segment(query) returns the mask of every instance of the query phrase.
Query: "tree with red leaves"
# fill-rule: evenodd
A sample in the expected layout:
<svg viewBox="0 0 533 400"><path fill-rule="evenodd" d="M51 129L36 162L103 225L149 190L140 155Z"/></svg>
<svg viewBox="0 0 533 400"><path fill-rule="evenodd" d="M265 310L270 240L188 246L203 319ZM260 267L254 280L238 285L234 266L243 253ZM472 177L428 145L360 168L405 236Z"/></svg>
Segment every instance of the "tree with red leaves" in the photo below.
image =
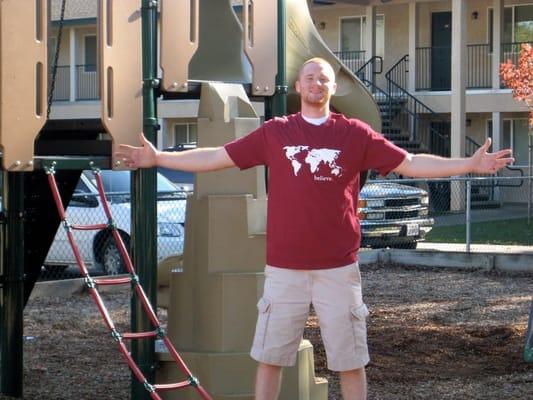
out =
<svg viewBox="0 0 533 400"><path fill-rule="evenodd" d="M533 127L533 47L529 44L522 44L517 67L510 59L500 65L500 76L505 85L513 91L513 98L519 101L524 101L527 105L529 109L529 123L530 127Z"/></svg>

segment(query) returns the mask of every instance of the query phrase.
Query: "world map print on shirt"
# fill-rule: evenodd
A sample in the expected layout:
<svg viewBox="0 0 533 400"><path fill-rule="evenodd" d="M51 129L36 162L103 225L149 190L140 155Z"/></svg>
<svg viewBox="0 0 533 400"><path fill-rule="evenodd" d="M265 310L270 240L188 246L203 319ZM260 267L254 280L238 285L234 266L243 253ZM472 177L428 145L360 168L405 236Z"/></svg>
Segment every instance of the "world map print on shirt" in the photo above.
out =
<svg viewBox="0 0 533 400"><path fill-rule="evenodd" d="M299 145L301 146L285 146L284 148L286 157L290 161L296 177L302 168L302 163L296 158L300 155L305 155L304 163L308 165L311 172L313 175L317 172L321 164L329 167L331 175L338 177L342 176L342 169L336 162L341 152L340 150L336 150L324 148L318 149L313 149L308 146ZM318 177L315 175L315 180L332 180L332 177Z"/></svg>

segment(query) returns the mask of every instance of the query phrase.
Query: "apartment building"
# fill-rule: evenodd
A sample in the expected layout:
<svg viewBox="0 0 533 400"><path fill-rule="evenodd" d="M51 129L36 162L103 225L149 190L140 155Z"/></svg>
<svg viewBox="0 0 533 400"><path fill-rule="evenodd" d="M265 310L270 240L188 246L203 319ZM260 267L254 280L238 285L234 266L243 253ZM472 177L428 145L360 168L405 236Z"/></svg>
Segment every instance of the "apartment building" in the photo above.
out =
<svg viewBox="0 0 533 400"><path fill-rule="evenodd" d="M432 1L372 0L366 1L344 0L314 0L311 6L311 12L317 29L328 46L361 78L366 80L370 89L380 96L389 96L389 102L403 101L403 119L398 111L392 111L392 124L403 132L397 138L421 143L422 150L444 155L459 156L472 154L487 137L492 137L494 149L512 148L516 159L515 166L527 174L528 158L528 115L526 105L513 100L510 90L504 87L499 76L500 62L510 59L517 62L521 43L533 43L533 2L525 0L472 0ZM503 201L525 201L526 191L507 188L500 193ZM507 171L510 175L519 173Z"/></svg>

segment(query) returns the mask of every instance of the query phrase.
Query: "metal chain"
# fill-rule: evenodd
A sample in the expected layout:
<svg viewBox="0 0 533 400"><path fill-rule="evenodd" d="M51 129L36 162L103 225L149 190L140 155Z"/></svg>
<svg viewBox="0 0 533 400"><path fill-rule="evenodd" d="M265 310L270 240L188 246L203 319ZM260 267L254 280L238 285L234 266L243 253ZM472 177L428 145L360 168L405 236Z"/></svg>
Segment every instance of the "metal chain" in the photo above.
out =
<svg viewBox="0 0 533 400"><path fill-rule="evenodd" d="M61 43L62 33L64 22L64 17L66 4L66 0L62 0L61 11L60 15L59 26L53 65L52 72L52 76L50 84L50 89L48 94L47 111L47 120L49 119L55 88L56 79L59 56Z"/></svg>

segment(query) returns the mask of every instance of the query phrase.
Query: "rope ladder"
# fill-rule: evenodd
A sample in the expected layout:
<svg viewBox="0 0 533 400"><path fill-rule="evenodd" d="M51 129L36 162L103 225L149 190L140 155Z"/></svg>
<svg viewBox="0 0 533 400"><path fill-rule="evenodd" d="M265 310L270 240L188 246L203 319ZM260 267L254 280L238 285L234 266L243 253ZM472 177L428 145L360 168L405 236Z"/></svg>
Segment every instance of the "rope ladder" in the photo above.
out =
<svg viewBox="0 0 533 400"><path fill-rule="evenodd" d="M105 215L109 219L107 223L91 225L71 225L68 221L65 208L61 199L55 176L55 171L53 166L45 169L54 200L68 239L78 265L81 275L84 279L89 293L96 305L112 337L116 342L130 369L136 378L144 387L152 399L161 400L160 392L176 390L189 387L193 387L204 400L212 400L211 396L200 384L198 380L190 371L178 353L162 327L140 283L129 254L122 238L114 222L104 189L99 169L93 167L93 172L96 179L98 193ZM105 230L110 230L116 245L124 261L129 276L121 278L95 278L91 277L81 255L74 238L73 231L78 230ZM160 384L153 384L148 381L136 363L125 345L125 341L130 340L153 338L161 340L179 369L188 379L176 383ZM145 332L128 332L122 333L117 330L112 319L98 290L98 286L120 285L131 284L133 290L152 324L153 330Z"/></svg>

